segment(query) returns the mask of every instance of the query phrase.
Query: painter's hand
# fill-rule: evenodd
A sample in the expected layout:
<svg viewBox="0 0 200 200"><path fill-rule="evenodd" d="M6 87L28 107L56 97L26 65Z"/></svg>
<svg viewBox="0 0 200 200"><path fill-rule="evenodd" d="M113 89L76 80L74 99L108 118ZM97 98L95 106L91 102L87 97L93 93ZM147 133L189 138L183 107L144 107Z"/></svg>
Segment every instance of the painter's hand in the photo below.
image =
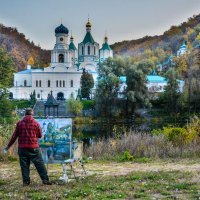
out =
<svg viewBox="0 0 200 200"><path fill-rule="evenodd" d="M8 150L7 146L5 149L4 147L3 153L6 154L7 154Z"/></svg>

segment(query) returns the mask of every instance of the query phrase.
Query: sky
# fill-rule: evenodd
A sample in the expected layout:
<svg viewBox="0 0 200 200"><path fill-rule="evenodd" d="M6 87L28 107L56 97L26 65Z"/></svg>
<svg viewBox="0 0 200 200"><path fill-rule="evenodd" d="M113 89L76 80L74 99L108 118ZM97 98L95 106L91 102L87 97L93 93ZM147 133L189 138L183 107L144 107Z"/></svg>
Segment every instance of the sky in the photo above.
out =
<svg viewBox="0 0 200 200"><path fill-rule="evenodd" d="M92 26L92 34L96 42L102 44L106 32L109 39L109 43L111 44L125 40L137 39L148 35L150 36L163 34L163 32L169 29L173 25L178 25L194 15L200 14L200 0L0 0L0 22L6 26L16 27L18 31L25 34L26 38L45 49L53 49L55 41L54 29L62 23L73 33L76 45L82 41L85 35L85 25L89 16Z"/></svg>

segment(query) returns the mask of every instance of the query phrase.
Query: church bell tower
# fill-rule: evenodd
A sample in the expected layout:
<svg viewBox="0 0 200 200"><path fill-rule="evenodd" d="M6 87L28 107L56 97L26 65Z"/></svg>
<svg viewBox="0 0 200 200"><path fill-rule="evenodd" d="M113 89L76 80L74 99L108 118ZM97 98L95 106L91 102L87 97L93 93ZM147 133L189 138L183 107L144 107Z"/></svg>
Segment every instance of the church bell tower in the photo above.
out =
<svg viewBox="0 0 200 200"><path fill-rule="evenodd" d="M53 50L52 49L51 56L51 64L52 66L57 65L66 65L68 68L71 62L70 59L69 49L68 40L68 35L69 31L67 27L66 27L62 24L56 28L55 31L56 43Z"/></svg>

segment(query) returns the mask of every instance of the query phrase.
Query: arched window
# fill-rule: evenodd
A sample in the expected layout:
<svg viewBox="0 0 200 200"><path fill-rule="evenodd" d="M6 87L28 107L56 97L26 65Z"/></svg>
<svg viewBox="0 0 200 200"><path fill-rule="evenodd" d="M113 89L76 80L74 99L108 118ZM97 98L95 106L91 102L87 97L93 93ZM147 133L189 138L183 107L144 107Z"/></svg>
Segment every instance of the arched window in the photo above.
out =
<svg viewBox="0 0 200 200"><path fill-rule="evenodd" d="M73 87L73 80L71 80L70 83L71 87Z"/></svg>
<svg viewBox="0 0 200 200"><path fill-rule="evenodd" d="M38 87L38 80L36 80L36 87Z"/></svg>
<svg viewBox="0 0 200 200"><path fill-rule="evenodd" d="M50 87L50 80L48 80L48 87Z"/></svg>
<svg viewBox="0 0 200 200"><path fill-rule="evenodd" d="M13 99L13 93L11 91L9 94L9 99Z"/></svg>
<svg viewBox="0 0 200 200"><path fill-rule="evenodd" d="M84 55L84 47L82 45L82 55Z"/></svg>
<svg viewBox="0 0 200 200"><path fill-rule="evenodd" d="M62 81L60 79L60 87L62 87Z"/></svg>
<svg viewBox="0 0 200 200"><path fill-rule="evenodd" d="M41 87L42 86L41 79L39 82L39 87Z"/></svg>
<svg viewBox="0 0 200 200"><path fill-rule="evenodd" d="M96 48L94 46L94 55L96 55Z"/></svg>
<svg viewBox="0 0 200 200"><path fill-rule="evenodd" d="M59 54L58 58L59 62L60 63L64 63L64 55L63 54Z"/></svg>
<svg viewBox="0 0 200 200"><path fill-rule="evenodd" d="M37 96L38 100L40 98L40 94L38 92Z"/></svg>
<svg viewBox="0 0 200 200"><path fill-rule="evenodd" d="M88 55L90 55L90 46L88 46Z"/></svg>
<svg viewBox="0 0 200 200"><path fill-rule="evenodd" d="M65 81L63 81L63 87L65 87Z"/></svg>
<svg viewBox="0 0 200 200"><path fill-rule="evenodd" d="M56 82L56 87L58 87L58 79Z"/></svg>
<svg viewBox="0 0 200 200"><path fill-rule="evenodd" d="M24 81L24 87L28 86L27 85L27 81L25 79Z"/></svg>

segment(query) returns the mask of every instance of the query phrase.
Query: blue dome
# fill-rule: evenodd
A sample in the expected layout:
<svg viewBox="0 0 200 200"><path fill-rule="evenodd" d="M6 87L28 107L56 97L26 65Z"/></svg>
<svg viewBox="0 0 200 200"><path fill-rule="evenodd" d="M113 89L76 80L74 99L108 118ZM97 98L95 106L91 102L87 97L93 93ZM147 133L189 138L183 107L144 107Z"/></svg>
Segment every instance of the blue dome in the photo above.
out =
<svg viewBox="0 0 200 200"><path fill-rule="evenodd" d="M55 31L56 34L63 33L68 34L69 32L68 28L66 27L62 24L56 28Z"/></svg>

